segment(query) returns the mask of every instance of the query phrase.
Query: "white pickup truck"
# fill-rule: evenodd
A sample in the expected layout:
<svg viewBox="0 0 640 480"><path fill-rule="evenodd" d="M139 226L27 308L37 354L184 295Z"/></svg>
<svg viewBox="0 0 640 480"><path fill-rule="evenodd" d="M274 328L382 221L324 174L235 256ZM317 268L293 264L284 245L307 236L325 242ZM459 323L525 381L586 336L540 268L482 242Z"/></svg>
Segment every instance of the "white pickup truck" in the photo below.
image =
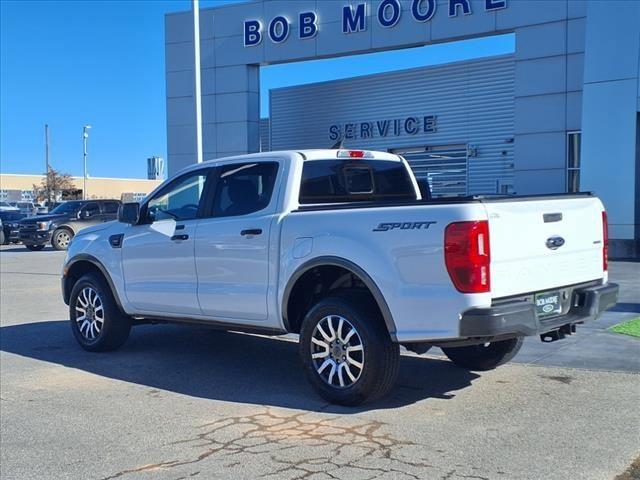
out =
<svg viewBox="0 0 640 480"><path fill-rule="evenodd" d="M537 335L551 341L575 332L575 325L595 318L616 303L618 288L607 279L607 224L602 202L591 194L431 199L427 189L419 185L404 158L387 153L357 150L314 150L260 153L206 162L185 169L152 192L142 204L123 204L118 221L84 229L72 240L63 269L62 288L75 338L88 351L114 350L124 343L132 325L145 322L195 322L225 329L267 334L299 333L300 358L312 385L326 400L351 406L381 396L392 387L398 373L400 344L420 354L437 345L459 367L485 371L508 361L519 351L524 336Z"/></svg>

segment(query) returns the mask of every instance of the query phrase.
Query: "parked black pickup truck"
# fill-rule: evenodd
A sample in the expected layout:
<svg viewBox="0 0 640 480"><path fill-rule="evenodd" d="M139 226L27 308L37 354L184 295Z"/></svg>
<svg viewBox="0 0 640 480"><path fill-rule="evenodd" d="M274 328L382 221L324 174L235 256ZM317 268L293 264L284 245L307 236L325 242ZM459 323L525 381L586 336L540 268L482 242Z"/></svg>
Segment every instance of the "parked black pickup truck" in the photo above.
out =
<svg viewBox="0 0 640 480"><path fill-rule="evenodd" d="M19 236L18 229L20 220L26 217L26 215L17 211L0 211L0 225L2 226L0 234L0 244L19 243Z"/></svg>
<svg viewBox="0 0 640 480"><path fill-rule="evenodd" d="M71 240L79 230L94 225L116 219L120 201L116 200L79 200L61 203L48 214L25 218L20 221L19 228L19 240L30 250L34 251L41 250L49 243L57 250L66 250Z"/></svg>

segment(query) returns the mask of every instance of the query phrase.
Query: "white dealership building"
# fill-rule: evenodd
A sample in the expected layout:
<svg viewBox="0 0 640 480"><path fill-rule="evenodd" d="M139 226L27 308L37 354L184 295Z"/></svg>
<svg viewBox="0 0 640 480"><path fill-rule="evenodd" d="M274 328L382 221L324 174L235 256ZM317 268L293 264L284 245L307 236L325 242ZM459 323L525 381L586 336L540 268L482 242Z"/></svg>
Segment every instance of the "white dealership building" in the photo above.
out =
<svg viewBox="0 0 640 480"><path fill-rule="evenodd" d="M436 196L501 193L522 194L593 191L601 197L608 209L613 253L617 256L640 256L640 0L263 0L200 10L200 44L202 143L204 160L262 150L326 148L343 139L345 146L402 152L418 176L427 177ZM513 54L271 90L269 119L260 119L260 66L393 50L500 34L515 35L515 49ZM197 161L193 18L191 11L166 15L165 36L167 99L168 168L170 174Z"/></svg>

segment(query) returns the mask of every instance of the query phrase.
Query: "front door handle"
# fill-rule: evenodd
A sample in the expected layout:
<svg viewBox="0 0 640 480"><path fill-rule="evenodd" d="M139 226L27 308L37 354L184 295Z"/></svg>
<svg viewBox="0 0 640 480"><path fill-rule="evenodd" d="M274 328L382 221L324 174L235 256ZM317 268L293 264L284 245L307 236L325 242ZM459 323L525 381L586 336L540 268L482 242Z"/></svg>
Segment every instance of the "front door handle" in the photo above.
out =
<svg viewBox="0 0 640 480"><path fill-rule="evenodd" d="M262 229L246 229L241 231L241 235L243 236L250 235L258 235L262 234Z"/></svg>
<svg viewBox="0 0 640 480"><path fill-rule="evenodd" d="M180 234L176 235L173 235L171 238L172 241L180 241L189 239L189 235L187 234Z"/></svg>

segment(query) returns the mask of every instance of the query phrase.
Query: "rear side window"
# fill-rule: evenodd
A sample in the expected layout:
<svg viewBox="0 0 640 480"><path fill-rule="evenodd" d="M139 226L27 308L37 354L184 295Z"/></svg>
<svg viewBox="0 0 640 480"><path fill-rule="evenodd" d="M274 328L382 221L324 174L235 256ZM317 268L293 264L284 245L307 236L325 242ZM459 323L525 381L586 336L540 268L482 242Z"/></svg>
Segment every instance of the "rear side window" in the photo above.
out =
<svg viewBox="0 0 640 480"><path fill-rule="evenodd" d="M244 215L262 210L269 204L275 183L278 167L278 162L263 162L253 163L234 164L222 167L217 185L213 206L213 215L217 217Z"/></svg>
<svg viewBox="0 0 640 480"><path fill-rule="evenodd" d="M303 204L370 201L407 201L416 199L416 194L409 174L404 164L400 162L381 160L359 160L355 162L340 160L316 160L304 162L299 202Z"/></svg>

